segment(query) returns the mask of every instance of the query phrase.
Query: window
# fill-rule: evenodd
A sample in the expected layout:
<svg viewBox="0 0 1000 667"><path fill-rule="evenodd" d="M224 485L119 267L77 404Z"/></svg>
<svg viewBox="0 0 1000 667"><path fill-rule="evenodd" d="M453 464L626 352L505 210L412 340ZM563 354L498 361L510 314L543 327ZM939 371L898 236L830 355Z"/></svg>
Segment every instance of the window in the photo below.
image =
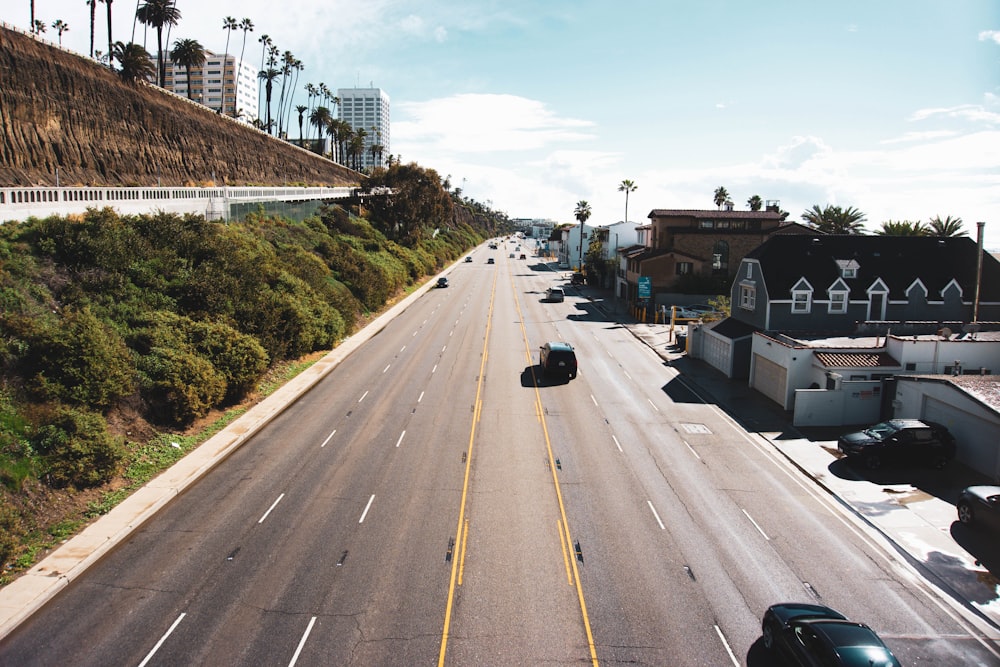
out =
<svg viewBox="0 0 1000 667"><path fill-rule="evenodd" d="M714 225L713 221L707 220L702 220L699 225L701 229L713 229Z"/></svg>
<svg viewBox="0 0 1000 667"><path fill-rule="evenodd" d="M688 275L692 273L693 269L693 262L678 262L676 265L676 275Z"/></svg>
<svg viewBox="0 0 1000 667"><path fill-rule="evenodd" d="M811 308L811 292L807 291L794 291L792 297L792 314L805 314L810 312Z"/></svg>
<svg viewBox="0 0 1000 667"><path fill-rule="evenodd" d="M854 267L846 267L843 269L843 273L842 277L847 278L855 278L857 275L857 269Z"/></svg>
<svg viewBox="0 0 1000 667"><path fill-rule="evenodd" d="M717 241L713 247L713 274L724 275L728 275L729 243L725 241Z"/></svg>
<svg viewBox="0 0 1000 667"><path fill-rule="evenodd" d="M843 313L847 312L847 292L838 291L836 292L830 292L829 309L829 313Z"/></svg>
<svg viewBox="0 0 1000 667"><path fill-rule="evenodd" d="M746 285L740 285L740 307L747 310L755 310L755 295L756 291L754 287Z"/></svg>

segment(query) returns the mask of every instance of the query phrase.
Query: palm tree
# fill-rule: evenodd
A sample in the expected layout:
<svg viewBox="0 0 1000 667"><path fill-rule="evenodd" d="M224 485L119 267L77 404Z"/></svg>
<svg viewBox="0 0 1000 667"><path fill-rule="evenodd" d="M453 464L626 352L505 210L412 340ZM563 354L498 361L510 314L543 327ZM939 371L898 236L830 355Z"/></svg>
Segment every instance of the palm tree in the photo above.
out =
<svg viewBox="0 0 1000 667"><path fill-rule="evenodd" d="M263 72L265 69L265 57L266 49L272 45L272 40L268 35L264 34L257 40L262 46L262 55L260 68L259 72ZM260 80L258 92L259 105L263 98L261 86L263 85L263 80ZM261 117L260 109L258 109L258 117ZM259 73L257 78L260 78Z"/></svg>
<svg viewBox="0 0 1000 667"><path fill-rule="evenodd" d="M844 209L838 206L828 205L822 208L815 204L813 207L802 214L802 219L824 233L833 234L862 234L864 230L863 223L866 219L865 214L851 206Z"/></svg>
<svg viewBox="0 0 1000 667"><path fill-rule="evenodd" d="M288 96L288 109L286 127L286 131L291 129L287 127L287 123L290 123L292 112L294 97L300 72L304 70L304 66L301 60L295 58L291 66L295 76L292 83L290 92Z"/></svg>
<svg viewBox="0 0 1000 667"><path fill-rule="evenodd" d="M85 0L87 5L90 7L90 47L89 54L91 58L94 58L95 36L96 7L98 0Z"/></svg>
<svg viewBox="0 0 1000 667"><path fill-rule="evenodd" d="M332 156L334 161L338 163L346 166L347 142L351 134L351 128L347 122L336 118L331 118L329 125L329 130L333 138Z"/></svg>
<svg viewBox="0 0 1000 667"><path fill-rule="evenodd" d="M237 21L234 17L228 16L224 19L223 28L227 33L227 37L222 69L223 73L222 100L219 112L224 114L226 99L226 73L228 61L228 51L229 43L232 31L238 29L239 25ZM238 72L233 73L238 77ZM234 101L234 109L235 107L235 99Z"/></svg>
<svg viewBox="0 0 1000 667"><path fill-rule="evenodd" d="M61 47L61 40L63 33L69 30L69 26L62 19L56 19L52 24L52 28L57 31L58 35L58 42Z"/></svg>
<svg viewBox="0 0 1000 667"><path fill-rule="evenodd" d="M298 124L300 131L300 146L304 147L303 128L303 118L304 114L308 109L308 107L300 104L295 107L298 114Z"/></svg>
<svg viewBox="0 0 1000 667"><path fill-rule="evenodd" d="M279 137L283 136L283 132L287 129L284 123L285 113L285 95L286 85L290 76L295 58L291 51L287 50L282 54L281 61L281 71L282 77L278 105L278 116L277 120Z"/></svg>
<svg viewBox="0 0 1000 667"><path fill-rule="evenodd" d="M310 115L313 109L313 103L315 98L316 90L312 83L308 83L304 86L307 93L307 110ZM310 139L311 137L311 131L312 125L310 124Z"/></svg>
<svg viewBox="0 0 1000 667"><path fill-rule="evenodd" d="M309 116L309 124L317 129L320 150L318 152L323 155L323 141L325 133L333 131L332 120L329 111L325 106L320 105L313 109Z"/></svg>
<svg viewBox="0 0 1000 667"><path fill-rule="evenodd" d="M170 58L172 62L185 68L187 80L187 98L193 101L193 84L191 76L191 71L192 67L204 67L206 60L204 48L197 40L191 39L182 39L176 41L173 48L170 53Z"/></svg>
<svg viewBox="0 0 1000 667"><path fill-rule="evenodd" d="M363 128L357 128L350 137L348 144L348 153L353 158L352 163L355 170L360 172L363 154L365 149L366 139L368 132Z"/></svg>
<svg viewBox="0 0 1000 667"><path fill-rule="evenodd" d="M578 202L574 211L574 217L580 222L580 237L579 241L580 245L580 270L582 270L583 254L583 245L584 227L586 220L590 218L592 213L590 205L585 199Z"/></svg>
<svg viewBox="0 0 1000 667"><path fill-rule="evenodd" d="M618 185L618 192L625 192L625 217L624 222L628 223L628 201L630 193L631 193L637 190L637 185L631 179L625 179Z"/></svg>
<svg viewBox="0 0 1000 667"><path fill-rule="evenodd" d="M156 66L150 59L148 54L142 46L134 43L125 44L119 41L113 45L113 57L118 60L121 68L119 74L124 81L133 84L140 80L147 80L156 75Z"/></svg>
<svg viewBox="0 0 1000 667"><path fill-rule="evenodd" d="M725 187L720 186L715 190L714 195L714 202L720 210L725 203L731 198L728 192Z"/></svg>
<svg viewBox="0 0 1000 667"><path fill-rule="evenodd" d="M137 11L137 19L145 25L155 27L157 36L157 58L158 86L165 87L165 61L163 47L163 26L175 26L181 17L181 13L174 5L174 0L147 0Z"/></svg>
<svg viewBox="0 0 1000 667"><path fill-rule="evenodd" d="M39 35L46 32L47 28L44 22L38 19L34 20L33 31L34 34Z"/></svg>
<svg viewBox="0 0 1000 667"><path fill-rule="evenodd" d="M757 195L752 195L747 201L747 205L751 211L760 211L763 205L762 199Z"/></svg>
<svg viewBox="0 0 1000 667"><path fill-rule="evenodd" d="M113 70L115 57L114 44L112 36L112 4L113 0L97 0L106 4L107 12L106 11L107 19L108 49L108 59L109 65Z"/></svg>
<svg viewBox="0 0 1000 667"><path fill-rule="evenodd" d="M876 230L875 234L885 236L927 236L927 231L921 222L915 222L906 220L902 221L890 221L883 222L880 229Z"/></svg>
<svg viewBox="0 0 1000 667"><path fill-rule="evenodd" d="M966 236L967 232L962 229L963 223L961 218L948 216L943 221L939 216L935 216L928 221L927 233L929 236L944 237L953 237Z"/></svg>
<svg viewBox="0 0 1000 667"><path fill-rule="evenodd" d="M266 70L259 71L258 78L265 84L266 116L266 125L269 132L272 128L271 107L271 100L274 80L280 76L281 72L273 67L270 67Z"/></svg>
<svg viewBox="0 0 1000 667"><path fill-rule="evenodd" d="M239 27L243 32L243 39L241 48L241 52L239 64L239 68L236 75L237 81L239 77L239 74L242 70L247 34L248 32L252 32L255 26L250 18L244 17L240 22Z"/></svg>

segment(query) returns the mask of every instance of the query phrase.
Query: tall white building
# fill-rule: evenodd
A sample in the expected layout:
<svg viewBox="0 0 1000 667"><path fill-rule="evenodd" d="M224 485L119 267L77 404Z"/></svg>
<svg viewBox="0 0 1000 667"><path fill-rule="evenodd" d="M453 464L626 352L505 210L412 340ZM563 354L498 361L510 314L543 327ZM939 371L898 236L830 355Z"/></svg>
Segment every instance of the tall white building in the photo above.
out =
<svg viewBox="0 0 1000 667"><path fill-rule="evenodd" d="M338 108L338 119L344 121L355 131L362 127L367 133L365 140L365 149L361 158L361 170L368 170L375 166L384 166L390 153L390 103L389 96L379 88L370 87L368 88L338 88L337 95L340 101ZM383 147L373 155L371 146Z"/></svg>
<svg viewBox="0 0 1000 667"><path fill-rule="evenodd" d="M240 119L248 123L257 118L258 106L258 90L257 69L248 59L240 63L237 55L230 54L226 56L205 50L206 61L204 67L192 67L191 72L191 82L187 81L187 72L184 67L167 61L165 88L179 95L187 97L212 109L232 117L238 109ZM189 84L192 94L188 95Z"/></svg>

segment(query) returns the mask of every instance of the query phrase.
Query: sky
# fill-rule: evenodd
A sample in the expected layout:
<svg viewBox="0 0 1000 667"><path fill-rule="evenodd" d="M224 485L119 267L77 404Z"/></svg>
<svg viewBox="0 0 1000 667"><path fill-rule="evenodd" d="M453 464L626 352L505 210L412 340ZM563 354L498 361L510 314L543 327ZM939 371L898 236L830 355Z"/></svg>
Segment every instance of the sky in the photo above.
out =
<svg viewBox="0 0 1000 667"><path fill-rule="evenodd" d="M226 52L225 16L252 20L244 57L260 63L262 34L303 62L297 104L307 104L304 83L324 83L331 89L364 86L380 87L391 99L390 155L433 169L468 196L514 218L540 218L572 223L577 202L587 201L593 211L587 225L611 224L626 218L626 195L617 188L627 178L638 187L627 199L627 219L645 223L652 209L714 209L714 190L724 186L738 210L754 195L777 202L794 222L815 205L860 209L871 233L888 221L927 221L935 216L961 218L969 237L976 238L978 221L985 221L985 248L1000 252L1000 0L755 0L292 0L286 4L263 0L176 0L182 16L169 39L194 38L212 52ZM59 18L70 26L62 36L62 46L87 55L91 44L87 0L34 0L36 18L49 25ZM122 0L112 3L114 40L130 41L136 4ZM30 0L9 0L0 19L25 30L30 22ZM106 5L97 4L96 42L107 50ZM240 50L244 33L232 32L229 53ZM59 41L51 26L43 37ZM134 41L144 39L140 24ZM146 43L155 51L155 34Z"/></svg>

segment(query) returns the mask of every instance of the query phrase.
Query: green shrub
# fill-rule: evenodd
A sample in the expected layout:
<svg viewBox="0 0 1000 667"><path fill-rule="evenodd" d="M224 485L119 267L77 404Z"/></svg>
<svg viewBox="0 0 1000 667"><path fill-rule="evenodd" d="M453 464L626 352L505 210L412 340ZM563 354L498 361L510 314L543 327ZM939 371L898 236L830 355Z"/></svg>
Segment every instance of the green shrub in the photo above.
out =
<svg viewBox="0 0 1000 667"><path fill-rule="evenodd" d="M209 361L188 350L160 347L154 347L149 354L140 358L139 365L143 377L140 392L149 405L153 416L158 420L179 425L186 425L203 416L221 402L226 393L226 378Z"/></svg>
<svg viewBox="0 0 1000 667"><path fill-rule="evenodd" d="M88 308L78 309L67 308L60 318L37 321L24 362L30 387L43 398L96 408L107 408L118 398L131 394L135 388L130 354L121 337L110 327L101 321Z"/></svg>
<svg viewBox="0 0 1000 667"><path fill-rule="evenodd" d="M109 481L117 472L124 457L123 442L108 433L106 423L102 415L77 408L61 406L55 408L51 417L45 424L39 427L33 441L34 448L43 458L45 469L43 477L52 486L58 488L69 486L80 488L90 488Z"/></svg>

